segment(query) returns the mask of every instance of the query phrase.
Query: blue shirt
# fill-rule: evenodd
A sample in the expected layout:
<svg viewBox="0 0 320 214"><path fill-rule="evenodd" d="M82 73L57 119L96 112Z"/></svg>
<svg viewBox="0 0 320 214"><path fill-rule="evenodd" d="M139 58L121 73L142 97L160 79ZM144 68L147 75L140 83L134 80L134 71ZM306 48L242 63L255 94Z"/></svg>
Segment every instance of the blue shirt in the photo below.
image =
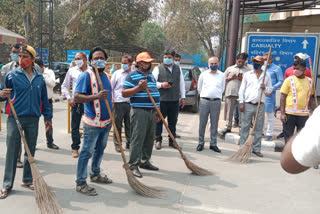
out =
<svg viewBox="0 0 320 214"><path fill-rule="evenodd" d="M90 75L88 72L84 72L79 75L76 86L75 91L75 93L81 93L87 95L93 95L93 93L91 85ZM111 85L109 80L106 74L104 72L100 77L103 85L103 89L108 90L108 98L107 98L111 109L112 111L112 103L111 96L112 98L111 91ZM84 103L84 114L88 117L92 119L96 118L96 113L94 107L94 101L90 101L92 102ZM106 120L110 118L107 108L105 100L99 100L101 108L100 110L101 112L100 121L102 121ZM99 89L100 92L100 88L98 80L97 79L98 90Z"/></svg>
<svg viewBox="0 0 320 214"><path fill-rule="evenodd" d="M16 112L18 116L33 116L40 117L42 112L46 120L50 121L52 118L52 114L50 105L48 101L46 84L44 79L42 75L33 68L34 72L30 80L25 70L19 67L7 73L4 79L5 83L7 87L12 89L11 95L11 99L15 108ZM6 113L12 116L12 112L9 103L7 103L6 108ZM8 99L5 98L0 98L0 101L4 101ZM0 91L4 88L1 83ZM40 106L42 102L42 111L41 113Z"/></svg>
<svg viewBox="0 0 320 214"><path fill-rule="evenodd" d="M132 71L127 75L127 76L123 85L123 89L127 89L135 87L139 85L139 81L142 80L147 79L149 91L157 105L158 107L160 104L160 94L157 88L156 81L156 80L151 72L149 71L147 76L139 70L137 69ZM146 91L147 90L141 90L131 97L130 98L130 103L132 107L143 108L154 108L154 106L151 101Z"/></svg>

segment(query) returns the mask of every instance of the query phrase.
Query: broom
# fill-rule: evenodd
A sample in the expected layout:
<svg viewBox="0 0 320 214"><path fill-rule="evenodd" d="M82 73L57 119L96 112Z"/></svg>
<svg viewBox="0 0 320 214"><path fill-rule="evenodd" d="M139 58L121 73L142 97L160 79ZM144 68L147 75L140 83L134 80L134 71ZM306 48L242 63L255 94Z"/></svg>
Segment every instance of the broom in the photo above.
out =
<svg viewBox="0 0 320 214"><path fill-rule="evenodd" d="M37 205L39 210L41 214L61 214L63 213L62 209L58 203L56 199L54 194L53 194L43 178L40 173L35 163L35 160L33 156L32 156L25 137L22 126L21 125L18 118L13 104L10 97L8 100L11 110L16 121L18 129L20 134L26 151L28 156L28 160L30 165L33 178L33 181L35 189L35 196ZM0 77L3 87L6 88L6 84L5 83L2 75L0 75Z"/></svg>
<svg viewBox="0 0 320 214"><path fill-rule="evenodd" d="M318 105L318 103L316 91L315 84L313 76L313 74L312 61L311 57L309 57L309 61L311 74L312 82L312 88L314 91L314 96L316 108Z"/></svg>
<svg viewBox="0 0 320 214"><path fill-rule="evenodd" d="M235 153L230 157L227 160L235 162L245 163L249 162L248 161L251 156L252 150L252 146L254 139L254 132L256 125L256 119L257 119L260 107L262 95L264 90L261 90L260 96L255 117L253 121L253 127L250 131L249 136L244 145ZM268 63L266 65L266 66L263 78L263 80L262 84L264 84L266 73L267 73ZM270 47L267 59L267 62L270 61L269 60L272 48L273 47Z"/></svg>
<svg viewBox="0 0 320 214"><path fill-rule="evenodd" d="M187 167L192 173L196 175L203 176L212 175L213 173L207 170L196 165L187 159L180 147L176 141L165 120L153 98L150 93L149 89L147 88L146 87L146 91L157 112L161 119L165 127L179 152Z"/></svg>
<svg viewBox="0 0 320 214"><path fill-rule="evenodd" d="M163 192L160 190L156 188L147 186L138 181L134 175L133 174L126 160L124 152L122 146L119 133L116 127L113 115L110 107L109 102L106 98L105 100L108 112L110 116L111 121L114 128L114 131L116 135L117 141L118 141L122 159L124 164L123 165L123 169L124 167L126 173L128 182L132 189L137 193L143 196L154 198L159 198L161 197ZM94 68L97 77L100 88L100 90L104 90L103 86L97 67L95 63Z"/></svg>

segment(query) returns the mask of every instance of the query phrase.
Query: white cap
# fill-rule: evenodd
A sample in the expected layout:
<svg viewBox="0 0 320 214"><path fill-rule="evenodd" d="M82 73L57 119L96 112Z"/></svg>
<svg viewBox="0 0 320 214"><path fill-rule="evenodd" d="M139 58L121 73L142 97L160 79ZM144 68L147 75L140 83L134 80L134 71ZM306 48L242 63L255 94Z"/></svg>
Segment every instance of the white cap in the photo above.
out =
<svg viewBox="0 0 320 214"><path fill-rule="evenodd" d="M296 56L300 58L301 59L305 60L309 58L310 56L307 54L302 53L299 53L295 54L294 58Z"/></svg>

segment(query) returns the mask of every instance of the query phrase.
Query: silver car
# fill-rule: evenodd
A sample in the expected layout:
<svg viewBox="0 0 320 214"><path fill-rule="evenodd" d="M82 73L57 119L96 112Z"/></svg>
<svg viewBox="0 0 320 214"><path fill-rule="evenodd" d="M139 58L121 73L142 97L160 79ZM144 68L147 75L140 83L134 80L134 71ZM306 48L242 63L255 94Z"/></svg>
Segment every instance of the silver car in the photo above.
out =
<svg viewBox="0 0 320 214"><path fill-rule="evenodd" d="M186 104L184 105L190 107L192 112L197 113L199 109L199 97L197 88L197 84L199 77L201 73L200 69L196 66L190 65L181 65L180 67L182 71L184 78L185 83L186 99L185 98Z"/></svg>

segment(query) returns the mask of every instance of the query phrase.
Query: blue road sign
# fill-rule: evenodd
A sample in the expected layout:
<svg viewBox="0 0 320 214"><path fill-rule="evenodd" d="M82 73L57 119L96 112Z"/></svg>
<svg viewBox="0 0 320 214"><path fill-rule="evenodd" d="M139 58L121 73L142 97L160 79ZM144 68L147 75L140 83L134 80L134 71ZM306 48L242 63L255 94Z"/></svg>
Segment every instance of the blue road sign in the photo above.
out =
<svg viewBox="0 0 320 214"><path fill-rule="evenodd" d="M298 53L302 53L307 54L311 57L312 61L314 74L316 74L318 62L319 46L319 34L291 33L270 33L248 32L247 35L246 49L248 53L249 57L249 61L253 58L258 55L263 55L264 53L269 51L270 46L272 46L273 62L282 68L283 74L284 74L286 69L292 65L294 59L294 55ZM307 67L310 68L309 59L306 59Z"/></svg>
<svg viewBox="0 0 320 214"><path fill-rule="evenodd" d="M89 57L90 51L88 50L67 50L67 62L70 63L75 60L75 57L76 53L80 52L84 52L87 56L87 59L89 59Z"/></svg>
<svg viewBox="0 0 320 214"><path fill-rule="evenodd" d="M42 48L42 60L45 65L49 64L48 63L48 56L49 52L48 48ZM37 57L39 56L39 52L38 47L35 47Z"/></svg>

